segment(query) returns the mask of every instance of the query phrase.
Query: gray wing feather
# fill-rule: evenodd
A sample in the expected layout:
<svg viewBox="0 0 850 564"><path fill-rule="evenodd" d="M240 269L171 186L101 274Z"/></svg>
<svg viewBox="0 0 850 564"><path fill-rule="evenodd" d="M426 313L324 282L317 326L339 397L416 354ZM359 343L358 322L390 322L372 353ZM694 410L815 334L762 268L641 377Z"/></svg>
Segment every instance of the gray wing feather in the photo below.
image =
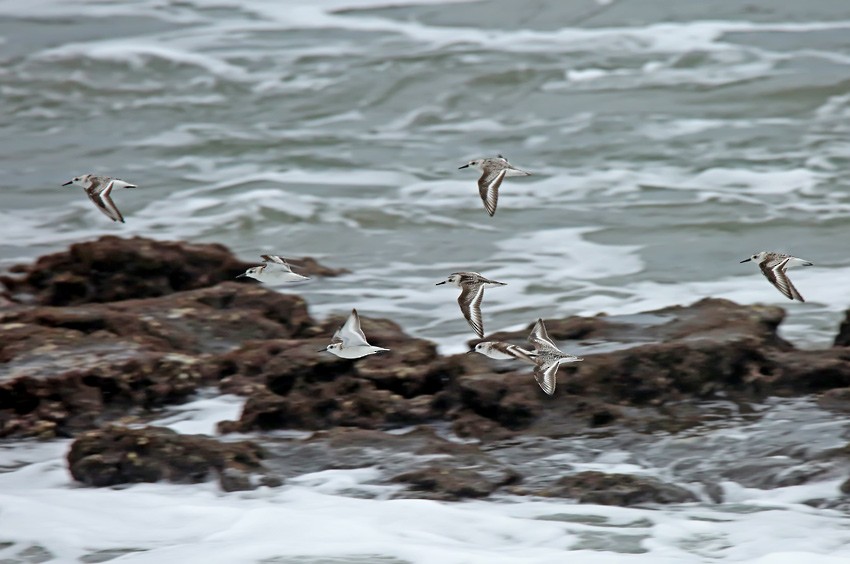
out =
<svg viewBox="0 0 850 564"><path fill-rule="evenodd" d="M89 198L101 212L114 221L124 222L124 218L110 197L111 190L113 185L111 181L104 185L93 179L92 184L86 191Z"/></svg>
<svg viewBox="0 0 850 564"><path fill-rule="evenodd" d="M508 170L502 169L496 172L484 172L478 181L479 193L486 210L491 217L495 214L498 201L498 190Z"/></svg>
<svg viewBox="0 0 850 564"><path fill-rule="evenodd" d="M361 327L360 319L356 309L353 309L351 314L337 332L333 336L332 342L342 342L344 346L355 346L362 345L369 346Z"/></svg>
<svg viewBox="0 0 850 564"><path fill-rule="evenodd" d="M557 382L557 378L556 377L559 366L559 362L552 362L550 363L540 363L535 366L534 371L534 375L535 379L541 388L546 394L550 395L554 394Z"/></svg>
<svg viewBox="0 0 850 564"><path fill-rule="evenodd" d="M477 284L463 286L458 301L463 315L479 337L483 338L483 324L480 306L483 299L484 288L483 284Z"/></svg>
<svg viewBox="0 0 850 564"><path fill-rule="evenodd" d="M292 272L291 268L287 262L282 257L275 255L261 255L261 258L264 262L275 265L276 268L281 269L287 272Z"/></svg>
<svg viewBox="0 0 850 564"><path fill-rule="evenodd" d="M787 298L793 300L805 301L791 282L785 271L789 258L783 258L782 260L776 261L765 261L760 266L761 271L771 284L781 292Z"/></svg>
<svg viewBox="0 0 850 564"><path fill-rule="evenodd" d="M527 340L534 346L536 351L545 350L553 351L561 353L549 336L542 319L539 317Z"/></svg>

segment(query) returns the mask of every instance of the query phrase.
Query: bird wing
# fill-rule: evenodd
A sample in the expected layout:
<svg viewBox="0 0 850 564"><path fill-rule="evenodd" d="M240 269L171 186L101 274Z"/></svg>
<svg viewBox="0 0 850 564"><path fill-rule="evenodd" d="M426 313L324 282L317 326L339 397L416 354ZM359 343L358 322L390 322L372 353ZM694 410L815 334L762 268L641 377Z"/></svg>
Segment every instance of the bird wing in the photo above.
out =
<svg viewBox="0 0 850 564"><path fill-rule="evenodd" d="M285 260L281 257L277 255L261 255L261 259L266 263L276 265L276 268L285 270L287 272L292 272L291 268Z"/></svg>
<svg viewBox="0 0 850 564"><path fill-rule="evenodd" d="M332 342L342 342L344 347L355 346L370 346L361 328L360 318L355 308L340 329L334 335Z"/></svg>
<svg viewBox="0 0 850 564"><path fill-rule="evenodd" d="M524 349L516 345L510 344L506 344L504 352L511 355L517 359L534 364L537 362L534 357L536 354L535 352Z"/></svg>
<svg viewBox="0 0 850 564"><path fill-rule="evenodd" d="M458 298L459 305L464 316L479 337L483 338L483 324L480 306L483 298L484 289L484 285L479 283L462 286L461 294Z"/></svg>
<svg viewBox="0 0 850 564"><path fill-rule="evenodd" d="M118 188L131 188L129 189L137 188L137 186L135 185L119 179L112 179L112 181L113 187Z"/></svg>
<svg viewBox="0 0 850 564"><path fill-rule="evenodd" d="M89 198L101 212L114 221L118 221L124 223L124 218L112 200L110 196L112 185L111 181L104 185L99 181L93 179L91 185L86 191Z"/></svg>
<svg viewBox="0 0 850 564"><path fill-rule="evenodd" d="M557 381L556 377L559 366L559 362L556 361L552 362L541 362L536 365L533 372L535 379L541 388L546 394L551 395L554 393L556 387Z"/></svg>
<svg viewBox="0 0 850 564"><path fill-rule="evenodd" d="M491 217L495 214L498 201L498 190L506 174L506 168L500 170L491 172L485 171L478 181L479 193L486 210Z"/></svg>
<svg viewBox="0 0 850 564"><path fill-rule="evenodd" d="M771 261L765 261L760 266L762 272L769 282L781 292L785 296L789 299L794 300L805 301L791 282L786 273L785 269L790 258L785 258L777 263L771 263Z"/></svg>
<svg viewBox="0 0 850 564"><path fill-rule="evenodd" d="M536 351L547 350L557 352L561 352L550 338L543 322L542 318L539 318L536 323L529 336L528 340L534 347Z"/></svg>

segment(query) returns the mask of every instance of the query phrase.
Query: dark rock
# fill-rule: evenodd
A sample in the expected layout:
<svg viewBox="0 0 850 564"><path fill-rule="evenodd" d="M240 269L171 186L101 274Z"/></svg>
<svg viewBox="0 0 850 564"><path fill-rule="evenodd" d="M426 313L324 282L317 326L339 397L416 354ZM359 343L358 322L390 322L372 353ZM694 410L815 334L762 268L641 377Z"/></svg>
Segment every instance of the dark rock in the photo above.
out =
<svg viewBox="0 0 850 564"><path fill-rule="evenodd" d="M720 392L734 390L763 397L772 391L764 376L770 376L782 369L780 363L769 356L769 352L791 352L792 346L777 336L776 330L785 313L779 307L741 306L727 300L705 299L687 307L675 306L637 315L601 316L589 319L546 320L549 335L556 341L577 337L581 342L561 343L563 350L579 354L585 358L584 362L562 367L559 374L561 392L601 399L612 404L644 406L692 398L709 398ZM517 342L525 339L527 331L497 334L492 338ZM595 421L602 423L610 418L601 412ZM592 352L601 348L603 352Z"/></svg>
<svg viewBox="0 0 850 564"><path fill-rule="evenodd" d="M206 354L236 348L243 339L272 338L290 338L308 331L313 325L302 299L296 296L278 294L261 287L249 287L226 283L215 287L174 294L167 297L70 307L20 307L0 314L0 435L66 436L95 426L110 413L132 412L135 408L147 410L184 400L205 382Z"/></svg>
<svg viewBox="0 0 850 564"><path fill-rule="evenodd" d="M845 317L839 327L838 333L834 340L834 347L846 347L850 346L850 310L845 311Z"/></svg>
<svg viewBox="0 0 850 564"><path fill-rule="evenodd" d="M784 396L813 393L836 388L850 387L850 349L835 348L826 350L811 350L787 352L769 351L767 355L774 367L770 372L756 376L756 381L769 390L770 394Z"/></svg>
<svg viewBox="0 0 850 564"><path fill-rule="evenodd" d="M105 236L93 241L73 244L68 251L42 256L33 266L19 265L11 270L17 273L24 273L24 277L0 276L0 280L8 289L8 293L16 302L58 306L76 305L95 302L99 303L162 296L177 292L209 287L224 281L230 281L250 267L260 263L248 263L240 261L224 246L217 244L197 244L169 241L160 241L139 237L125 239L113 236ZM303 259L292 259L304 275L335 276L345 271L327 268L308 257Z"/></svg>
<svg viewBox="0 0 850 564"><path fill-rule="evenodd" d="M611 342L627 345L638 345L686 339L703 340L735 341L744 337L753 339L767 346L788 350L792 346L777 335L776 330L786 314L781 308L773 306L743 306L724 299L706 298L687 306L672 306L638 314L613 316L601 315L591 318L571 317L563 320L553 319L545 320L547 331L554 341L581 341L584 345L599 342ZM524 331L496 333L487 338L493 340L526 340L533 324Z"/></svg>
<svg viewBox="0 0 850 564"><path fill-rule="evenodd" d="M846 413L850 413L850 387L845 387L828 390L819 396L817 401L819 406L825 409Z"/></svg>
<svg viewBox="0 0 850 564"><path fill-rule="evenodd" d="M691 492L681 487L666 483L651 477L622 474L614 474L592 471L587 471L562 477L553 485L534 494L549 497L562 497L575 499L580 503L608 505L629 506L650 503L666 504L671 503L682 503L698 501L697 497Z"/></svg>
<svg viewBox="0 0 850 564"><path fill-rule="evenodd" d="M0 379L0 436L70 436L79 431L96 426L104 416L121 417L140 409L148 410L184 400L197 389L201 382L199 366L195 358L175 353L146 352L135 349L126 349L120 352L116 349L112 352L105 346L98 357L89 351L80 350L77 355L48 364L39 364L39 359L23 359ZM46 368L56 370L55 374L41 373ZM88 358L88 362L73 362L84 358Z"/></svg>
<svg viewBox="0 0 850 564"><path fill-rule="evenodd" d="M466 408L478 415L494 421L510 430L519 430L527 427L539 414L543 407L544 397L532 378L525 374L518 373L496 374L475 373L465 375L457 379L459 402Z"/></svg>
<svg viewBox="0 0 850 564"><path fill-rule="evenodd" d="M453 501L465 498L480 498L488 496L500 487L517 483L520 479L519 475L513 472L505 472L500 479L493 479L475 470L450 466L432 465L424 468L403 473L390 478L393 482L409 484L409 489L398 497L410 497L439 500Z"/></svg>
<svg viewBox="0 0 850 564"><path fill-rule="evenodd" d="M371 429L420 423L436 419L438 415L434 396L420 396L409 400L385 390L378 389L370 382L348 376L343 376L330 383L314 386L309 390L301 390L282 396L267 390L257 390L249 396L238 421L219 422L219 432L247 432L253 430L290 429L325 429L337 426L347 426Z"/></svg>
<svg viewBox="0 0 850 564"><path fill-rule="evenodd" d="M462 368L455 360L438 357L433 343L407 336L392 322L362 317L363 328L375 345L389 347L391 351L353 361L341 359L320 351L343 320L326 322L323 326L326 334L315 340L282 340L250 342L210 363L208 375L220 378L221 389L250 396L238 422L222 422L218 429L223 432L281 428L324 429L340 425L374 429L382 427L415 424L440 418L452 401L447 389Z"/></svg>
<svg viewBox="0 0 850 564"><path fill-rule="evenodd" d="M263 450L251 440L225 443L200 435L180 435L166 428L152 427L133 429L115 426L109 426L102 429L83 433L73 443L67 457L69 468L74 479L90 486L101 487L129 483L167 481L178 483L195 483L205 481L213 476L219 476L222 487L230 491L234 489L253 489L260 484L263 471Z"/></svg>

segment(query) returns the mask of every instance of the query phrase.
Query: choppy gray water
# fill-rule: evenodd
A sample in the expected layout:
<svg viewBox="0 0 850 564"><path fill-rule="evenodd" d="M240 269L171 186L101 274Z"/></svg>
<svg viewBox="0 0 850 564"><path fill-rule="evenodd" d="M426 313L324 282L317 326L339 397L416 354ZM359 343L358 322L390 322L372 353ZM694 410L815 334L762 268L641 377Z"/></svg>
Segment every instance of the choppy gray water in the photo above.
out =
<svg viewBox="0 0 850 564"><path fill-rule="evenodd" d="M0 260L10 263L105 233L224 242L249 260L262 252L316 255L355 274L298 288L322 315L356 306L368 315L392 315L410 331L456 351L470 335L449 291L432 285L450 271L471 268L510 284L486 297L487 330L525 325L538 316L633 312L710 296L787 305L791 313L785 332L803 345L826 343L847 304L850 135L850 4L841 0L800 2L631 2L291 0L98 2L90 0L1 0L0 10L0 101L2 107ZM808 304L790 304L740 259L760 249L788 250L817 264L792 276ZM467 159L500 153L536 176L505 181L496 218L484 214L472 172L456 170ZM77 189L58 187L70 177L90 170L134 181L141 189L114 194L128 224L112 226Z"/></svg>

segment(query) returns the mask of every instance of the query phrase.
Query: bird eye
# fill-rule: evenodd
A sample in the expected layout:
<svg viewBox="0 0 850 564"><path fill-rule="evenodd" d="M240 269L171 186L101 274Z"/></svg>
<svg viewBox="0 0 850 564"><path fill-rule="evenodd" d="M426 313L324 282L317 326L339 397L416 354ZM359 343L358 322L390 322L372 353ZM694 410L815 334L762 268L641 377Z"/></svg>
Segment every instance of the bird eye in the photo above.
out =
<svg viewBox="0 0 850 564"><path fill-rule="evenodd" d="M754 255L750 258L754 259L757 259L757 255Z"/></svg>
<svg viewBox="0 0 850 564"><path fill-rule="evenodd" d="M77 178L74 178L74 181L78 181L81 179Z"/></svg>

